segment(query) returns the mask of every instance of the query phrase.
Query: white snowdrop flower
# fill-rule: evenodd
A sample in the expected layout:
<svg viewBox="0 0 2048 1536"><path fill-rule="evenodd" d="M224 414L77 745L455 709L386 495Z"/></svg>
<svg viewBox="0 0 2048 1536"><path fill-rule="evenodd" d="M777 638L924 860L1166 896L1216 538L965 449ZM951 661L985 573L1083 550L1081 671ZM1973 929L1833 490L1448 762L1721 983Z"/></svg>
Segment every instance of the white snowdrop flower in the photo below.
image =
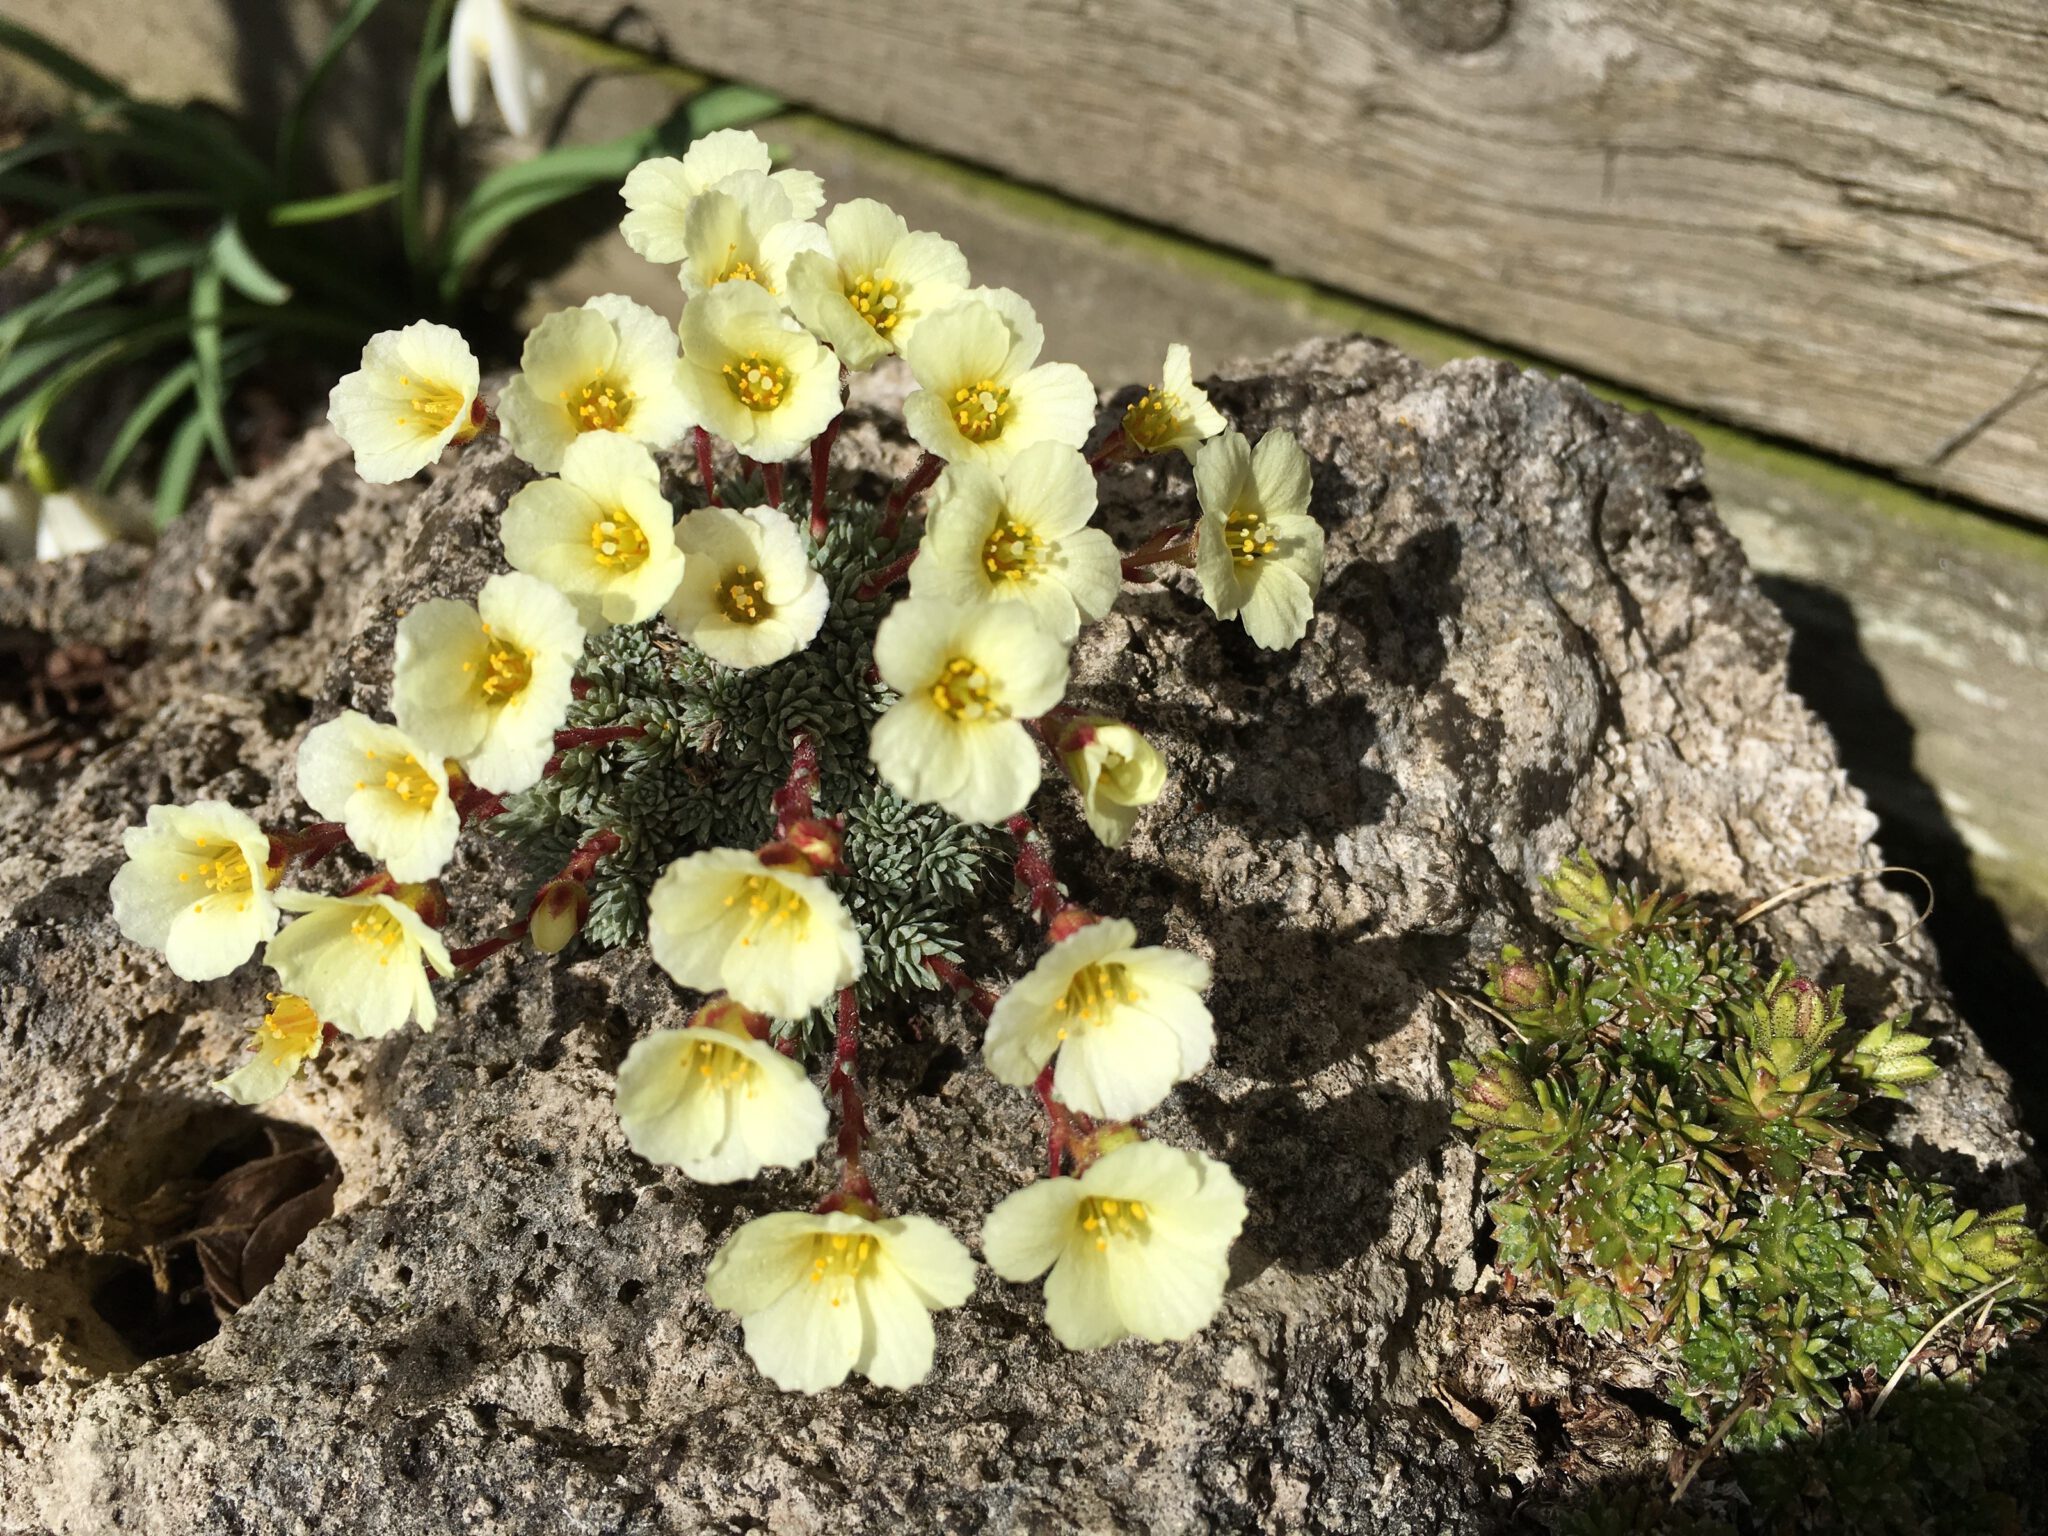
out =
<svg viewBox="0 0 2048 1536"><path fill-rule="evenodd" d="M512 134L524 138L532 133L537 104L544 82L543 73L532 59L523 30L508 0L457 0L451 23L448 64L448 84L451 114L458 125L467 126L475 117L481 73L488 71L491 90L501 116Z"/></svg>
<svg viewBox="0 0 2048 1536"><path fill-rule="evenodd" d="M422 321L373 336L364 348L359 367L335 384L329 395L328 422L353 450L358 474L372 484L400 481L433 464L450 443L472 439L481 424L476 407L480 376L478 362L460 332L448 326Z"/></svg>
<svg viewBox="0 0 2048 1536"><path fill-rule="evenodd" d="M1126 438L1143 453L1155 454L1178 448L1192 460L1200 444L1225 430L1227 421L1193 380L1190 351L1185 343L1170 344L1165 359L1162 385L1147 392L1126 409L1121 425Z"/></svg>
<svg viewBox="0 0 2048 1536"><path fill-rule="evenodd" d="M707 992L722 990L748 1009L782 1019L800 1018L858 979L862 962L860 933L828 881L806 869L764 863L757 854L735 849L709 849L671 862L648 895L648 944L654 958L680 985Z"/></svg>
<svg viewBox="0 0 2048 1536"><path fill-rule="evenodd" d="M1095 390L1082 369L1066 363L1037 363L1044 336L1029 303L1006 289L972 289L962 301L922 320L902 351L919 387L904 403L904 421L911 435L925 450L949 462L972 461L1000 467L1033 443L1052 442L1079 450L1089 434L1096 408Z"/></svg>
<svg viewBox="0 0 2048 1536"><path fill-rule="evenodd" d="M613 293L546 316L527 337L521 354L521 370L499 397L499 416L507 443L523 460L545 473L558 471L569 446L585 433L613 433L659 449L674 443L696 422L680 391L676 335L654 310Z"/></svg>
<svg viewBox="0 0 2048 1536"><path fill-rule="evenodd" d="M746 173L770 174L771 156L768 146L752 133L741 129L722 129L694 140L682 158L660 157L641 162L626 178L621 194L629 209L620 229L630 247L644 258L660 264L677 265L687 256L686 223L693 200L730 177ZM794 219L809 220L823 204L823 182L814 172L788 168L769 177L787 199Z"/></svg>
<svg viewBox="0 0 2048 1536"><path fill-rule="evenodd" d="M794 1168L813 1156L827 1135L829 1117L821 1094L798 1063L749 1030L749 1011L727 999L703 1007L687 1028L657 1031L632 1045L619 1071L615 1107L632 1151L655 1163L677 1166L690 1178L707 1184L752 1178L765 1167Z"/></svg>
<svg viewBox="0 0 2048 1536"><path fill-rule="evenodd" d="M1240 618L1253 641L1268 650L1290 647L1304 635L1323 576L1324 534L1307 512L1311 487L1308 460L1289 432L1276 430L1264 436L1255 453L1241 434L1229 431L1203 444L1195 457L1194 471L1202 513L1197 549L1197 575L1206 604L1222 619Z"/></svg>
<svg viewBox="0 0 2048 1536"><path fill-rule="evenodd" d="M73 489L54 492L41 498L36 525L36 558L40 561L52 561L88 553L114 543L122 537L121 521L115 507L93 493Z"/></svg>
<svg viewBox="0 0 2048 1536"><path fill-rule="evenodd" d="M827 249L826 232L814 224L795 219L789 198L771 178L758 172L740 172L725 179L692 200L685 219L685 255L679 274L684 294L693 298L720 284L753 283L779 299L786 291L789 262L801 251L822 252Z"/></svg>
<svg viewBox="0 0 2048 1536"><path fill-rule="evenodd" d="M271 890L270 839L250 816L225 802L209 800L186 805L152 805L143 825L123 832L125 861L113 877L110 892L116 924L128 939L163 954L173 972L188 982L223 977L243 963L278 926L279 910Z"/></svg>
<svg viewBox="0 0 2048 1536"><path fill-rule="evenodd" d="M558 476L530 482L512 495L501 520L501 536L507 560L514 568L547 582L574 602L580 619L592 634L612 625L640 623L653 616L672 595L683 571L683 555L676 547L673 509L661 492L659 467L644 445L610 433L594 433L578 437L565 452Z"/></svg>
<svg viewBox="0 0 2048 1536"><path fill-rule="evenodd" d="M322 1021L305 999L291 994L271 994L272 1006L256 1029L249 1048L253 1059L212 1085L238 1104L257 1104L278 1096L299 1074L305 1063L318 1053L325 1035Z"/></svg>
<svg viewBox="0 0 2048 1536"><path fill-rule="evenodd" d="M438 1016L427 968L444 977L454 974L454 965L440 936L407 903L384 893L335 897L284 889L277 896L283 910L302 914L270 939L263 962L277 972L283 989L302 997L318 1016L350 1036L373 1038L388 1034L413 1018L430 1031Z"/></svg>
<svg viewBox="0 0 2048 1536"><path fill-rule="evenodd" d="M731 443L737 451L762 463L781 463L798 455L841 411L838 363L829 352L784 313L778 301L754 283L724 283L686 305L679 328L683 351L682 388L693 418L709 432Z"/></svg>
<svg viewBox="0 0 2048 1536"><path fill-rule="evenodd" d="M565 721L585 631L569 599L536 577L514 573L494 575L481 587L476 606L450 599L432 599L411 609L397 625L391 705L400 729L434 757L460 759L468 776L483 789L499 794L518 792L537 782L552 752L554 733Z"/></svg>
<svg viewBox="0 0 2048 1536"><path fill-rule="evenodd" d="M1065 771L1081 795L1084 817L1092 833L1108 848L1120 848L1128 838L1142 808L1155 802L1163 791L1169 774L1164 759L1137 730L1122 722L1106 716L1080 715L1065 718L1053 746Z"/></svg>
<svg viewBox="0 0 2048 1536"><path fill-rule="evenodd" d="M961 606L926 597L910 597L898 603L878 626L873 655L882 680L901 695L872 728L869 752L882 778L906 800L937 804L962 821L994 823L1022 811L1041 780L1039 751L1025 723L1057 705L1068 680L1068 649L1018 604Z"/></svg>
<svg viewBox="0 0 2048 1536"><path fill-rule="evenodd" d="M1128 1120L1156 1108L1173 1086L1207 1067L1214 1045L1213 1022L1201 995L1211 979L1208 963L1197 956L1165 947L1136 947L1136 930L1127 920L1105 919L1080 928L1056 944L996 1003L983 1045L984 1060L997 1080L1016 1086L1030 1086L1049 1060L1057 1058L1052 1088L1055 1099L1082 1113L1105 1120Z"/></svg>
<svg viewBox="0 0 2048 1536"><path fill-rule="evenodd" d="M917 1215L875 1219L844 1210L819 1214L783 1212L748 1221L720 1248L707 1273L706 1290L711 1302L742 1317L745 1347L758 1368L782 1390L815 1393L837 1386L855 1371L882 1387L905 1389L923 1380L932 1367L935 1341L930 1312L963 1304L974 1288L974 1262L965 1248L936 1222Z"/></svg>
<svg viewBox="0 0 2048 1536"><path fill-rule="evenodd" d="M822 577L810 564L803 536L789 517L774 508L762 506L741 511L709 506L686 514L677 524L676 537L685 555L684 572L665 614L683 636L716 661L741 670L765 666L806 648L816 635L826 615L830 598Z"/></svg>
<svg viewBox="0 0 2048 1536"><path fill-rule="evenodd" d="M323 817L343 824L351 841L366 854L383 862L399 881L426 881L439 875L452 856L459 831L459 815L451 797L444 760L397 727L376 722L352 710L309 731L296 757L299 794Z"/></svg>
<svg viewBox="0 0 2048 1536"><path fill-rule="evenodd" d="M910 230L902 217L877 200L859 199L837 205L824 221L829 251L803 250L789 262L786 301L795 317L830 347L847 368L858 373L902 349L922 319L959 300L969 282L968 264L956 245L938 234Z"/></svg>
<svg viewBox="0 0 2048 1536"><path fill-rule="evenodd" d="M1023 450L1000 470L969 462L950 464L934 486L920 554L910 571L912 593L964 605L987 601L1021 603L1056 638L1071 645L1082 622L1098 620L1110 610L1121 588L1121 553L1107 532L1088 526L1097 506L1096 477L1078 450L1044 441Z"/></svg>
<svg viewBox="0 0 2048 1536"><path fill-rule="evenodd" d="M1024 1283L1045 1273L1046 1320L1058 1341L1074 1351L1101 1348L1131 1335L1155 1342L1187 1339L1214 1318L1228 1278L1227 1252L1247 1216L1243 1189L1225 1165L1202 1154L1141 1140L1108 1152L1078 1177L1046 1179L1006 1197L986 1220L982 1247L988 1265L1006 1280Z"/></svg>

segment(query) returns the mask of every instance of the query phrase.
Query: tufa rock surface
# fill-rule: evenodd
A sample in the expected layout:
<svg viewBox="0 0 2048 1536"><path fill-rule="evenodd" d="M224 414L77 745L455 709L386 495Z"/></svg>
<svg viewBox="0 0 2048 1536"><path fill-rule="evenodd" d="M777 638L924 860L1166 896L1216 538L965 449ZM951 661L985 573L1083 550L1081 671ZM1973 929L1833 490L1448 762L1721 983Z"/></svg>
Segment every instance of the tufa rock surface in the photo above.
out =
<svg viewBox="0 0 2048 1536"><path fill-rule="evenodd" d="M421 487L367 488L326 431L197 509L147 563L126 550L0 577L0 628L26 651L91 645L135 660L96 716L67 719L65 750L11 761L0 801L0 1530L11 1532L1142 1530L1456 1532L1493 1527L1541 1455L1516 1394L1560 1390L1577 1372L1640 1388L1627 1362L1559 1363L1542 1321L1492 1300L1473 1156L1448 1124L1448 1059L1485 1043L1435 989L1469 987L1496 946L1538 931L1537 882L1582 841L1604 862L1734 905L1811 876L1876 864L1871 820L1813 715L1785 690L1786 631L1714 514L1691 440L1564 384L1487 361L1430 371L1384 346L1352 339L1226 373L1215 398L1248 436L1286 426L1310 451L1330 573L1306 642L1272 655L1207 614L1186 574L1128 594L1077 649L1073 700L1137 722L1170 758L1173 784L1121 856L1093 848L1061 784L1038 803L1076 897L1214 961L1217 1062L1150 1120L1155 1135L1227 1158L1251 1196L1223 1314L1192 1342L1066 1355L1043 1328L1038 1291L984 1277L969 1304L938 1319L939 1363L921 1389L784 1397L765 1384L701 1289L708 1257L740 1221L823 1193L821 1168L708 1190L629 1154L611 1108L612 1075L636 1036L683 1021L689 1001L638 950L494 962L446 994L439 1028L339 1046L266 1115L322 1136L342 1170L334 1211L212 1338L203 1302L158 1299L145 1264L191 1222L194 1194L259 1140L264 1119L212 1093L263 1007L261 971L194 987L118 937L105 900L123 829L155 802L217 795L292 820L288 765L306 727L346 706L382 709L395 617L428 594L469 595L499 563L495 514L529 472L489 439ZM983 1213L1034 1175L1042 1143L1034 1102L979 1069L971 1015L941 1005L872 1027L866 1056L880 1194L975 1241ZM1848 991L1856 1018L1915 1003L1945 1036L1949 1071L1895 1127L1914 1154L2012 1183L2023 1160L2002 1076L1943 1004L1925 939L1884 947L1912 913L1870 882L1779 909L1764 924L1778 951ZM1112 473L1103 518L1124 543L1194 506L1180 460ZM458 942L496 926L510 875L489 845L465 853L449 880ZM841 440L841 472L877 489L913 457L870 416ZM1608 1461L1656 1456L1670 1430L1619 1405ZM992 918L979 968L1001 981L1028 960L1010 921ZM0 736L32 726L33 698L0 693Z"/></svg>

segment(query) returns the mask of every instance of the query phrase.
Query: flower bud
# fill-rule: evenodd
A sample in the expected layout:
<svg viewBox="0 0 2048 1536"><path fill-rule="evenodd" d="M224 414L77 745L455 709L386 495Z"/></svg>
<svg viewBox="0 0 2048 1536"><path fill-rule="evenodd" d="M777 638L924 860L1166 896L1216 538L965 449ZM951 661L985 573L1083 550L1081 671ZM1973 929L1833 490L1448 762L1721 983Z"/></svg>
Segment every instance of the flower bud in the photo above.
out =
<svg viewBox="0 0 2048 1536"><path fill-rule="evenodd" d="M1547 1007L1555 996L1554 984L1548 970L1516 954L1507 963L1496 968L1494 983L1496 994L1504 1007L1513 1012L1528 1011Z"/></svg>
<svg viewBox="0 0 2048 1536"><path fill-rule="evenodd" d="M529 937L535 950L547 954L559 953L579 932L588 915L589 901L587 889L581 882L566 878L558 878L548 882L537 895L529 916Z"/></svg>
<svg viewBox="0 0 2048 1536"><path fill-rule="evenodd" d="M1459 1083L1460 1110L1474 1123L1488 1126L1503 1125L1526 1126L1533 1124L1537 1117L1537 1103L1527 1077L1504 1056L1497 1053L1486 1056L1478 1067L1464 1062L1454 1063L1452 1070Z"/></svg>
<svg viewBox="0 0 2048 1536"><path fill-rule="evenodd" d="M848 872L843 859L844 831L839 819L804 816L791 822L780 841L760 850L761 859L772 866L801 863L807 873L844 874Z"/></svg>

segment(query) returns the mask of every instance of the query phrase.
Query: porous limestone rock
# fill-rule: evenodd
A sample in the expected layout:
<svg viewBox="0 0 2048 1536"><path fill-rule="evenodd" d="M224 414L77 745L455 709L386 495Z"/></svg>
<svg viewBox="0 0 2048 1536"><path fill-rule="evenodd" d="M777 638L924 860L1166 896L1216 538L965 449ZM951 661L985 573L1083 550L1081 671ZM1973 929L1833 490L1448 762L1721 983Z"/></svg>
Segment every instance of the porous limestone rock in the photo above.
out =
<svg viewBox="0 0 2048 1536"><path fill-rule="evenodd" d="M1189 574L1134 590L1078 646L1073 700L1139 723L1170 760L1173 783L1120 856L1094 848L1062 786L1038 802L1075 897L1214 962L1217 1061L1149 1120L1154 1135L1226 1158L1248 1188L1251 1212L1217 1323L1189 1343L1064 1354L1042 1324L1039 1292L984 1276L968 1305L938 1318L938 1366L920 1389L781 1396L761 1379L701 1287L709 1255L743 1219L818 1198L819 1168L706 1190L629 1153L611 1107L613 1073L635 1037L682 1021L689 1001L638 951L500 960L445 993L439 1028L339 1046L267 1114L324 1136L344 1174L336 1206L253 1301L198 1347L144 1361L147 1247L260 1118L212 1092L262 1008L261 972L194 987L117 935L105 900L123 829L154 801L221 796L290 820L289 761L303 730L345 706L382 707L395 618L427 595L469 595L500 562L495 515L529 472L489 438L418 487L365 487L326 431L194 511L146 566L126 550L3 578L0 627L31 642L149 650L75 750L12 766L0 797L0 1531L35 1532L1140 1530L1465 1532L1499 1519L1504 1478L1536 1454L1515 1394L1567 1380L1532 1320L1473 1299L1488 1273L1473 1154L1450 1126L1447 1066L1487 1025L1445 1003L1497 945L1540 928L1538 881L1582 842L1606 863L1735 905L1814 875L1875 865L1871 818L1785 675L1786 632L1714 513L1690 439L1565 384L1488 361L1430 371L1384 346L1352 339L1226 372L1214 397L1248 436L1286 426L1311 455L1329 577L1305 643L1268 654L1204 610ZM979 1069L971 1014L938 1005L871 1031L872 1169L885 1204L932 1214L972 1244L984 1212L1031 1177L1043 1153L1034 1101ZM1764 924L1779 949L1848 993L1854 1017L1918 1003L1945 1037L1949 1071L1896 1126L1901 1143L1952 1166L2012 1170L2022 1158L2003 1077L1943 1006L1930 955L1904 901L1867 882L1778 909ZM1110 473L1103 517L1124 543L1193 509L1179 459ZM459 941L502 920L507 866L490 846L464 852L449 881ZM841 472L877 490L914 455L871 414L841 440ZM1024 963L1014 923L992 919L978 967L998 981Z"/></svg>

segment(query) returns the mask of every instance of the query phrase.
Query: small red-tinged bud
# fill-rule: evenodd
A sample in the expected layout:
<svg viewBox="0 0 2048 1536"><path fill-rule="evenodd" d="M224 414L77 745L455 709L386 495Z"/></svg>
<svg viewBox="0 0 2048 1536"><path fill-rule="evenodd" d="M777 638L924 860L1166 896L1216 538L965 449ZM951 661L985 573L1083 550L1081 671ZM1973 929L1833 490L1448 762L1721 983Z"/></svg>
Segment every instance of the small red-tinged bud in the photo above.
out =
<svg viewBox="0 0 2048 1536"><path fill-rule="evenodd" d="M744 1034L756 1040L768 1040L772 1027L772 1020L767 1016L748 1009L728 996L721 994L712 998L693 1013L686 1027L715 1029L734 1034Z"/></svg>
<svg viewBox="0 0 2048 1536"><path fill-rule="evenodd" d="M1524 958L1517 958L1499 968L1495 981L1496 991L1503 1006L1512 1011L1527 1011L1548 1006L1554 998L1554 987L1551 977L1546 969Z"/></svg>
<svg viewBox="0 0 2048 1536"><path fill-rule="evenodd" d="M529 936L535 951L547 954L559 953L577 936L588 917L589 903L588 889L578 880L558 877L541 887L529 915Z"/></svg>
<svg viewBox="0 0 2048 1536"><path fill-rule="evenodd" d="M1101 921L1098 915L1078 906L1068 905L1061 908L1050 920L1047 931L1050 942L1057 944L1082 929Z"/></svg>
<svg viewBox="0 0 2048 1536"><path fill-rule="evenodd" d="M420 883L398 884L387 893L402 904L414 910L428 926L437 930L445 926L449 913L446 897L439 880Z"/></svg>
<svg viewBox="0 0 2048 1536"><path fill-rule="evenodd" d="M838 818L801 817L790 822L782 838L759 851L759 857L772 867L779 863L790 864L792 855L813 873L845 874L849 872L843 858L844 842L843 824Z"/></svg>

